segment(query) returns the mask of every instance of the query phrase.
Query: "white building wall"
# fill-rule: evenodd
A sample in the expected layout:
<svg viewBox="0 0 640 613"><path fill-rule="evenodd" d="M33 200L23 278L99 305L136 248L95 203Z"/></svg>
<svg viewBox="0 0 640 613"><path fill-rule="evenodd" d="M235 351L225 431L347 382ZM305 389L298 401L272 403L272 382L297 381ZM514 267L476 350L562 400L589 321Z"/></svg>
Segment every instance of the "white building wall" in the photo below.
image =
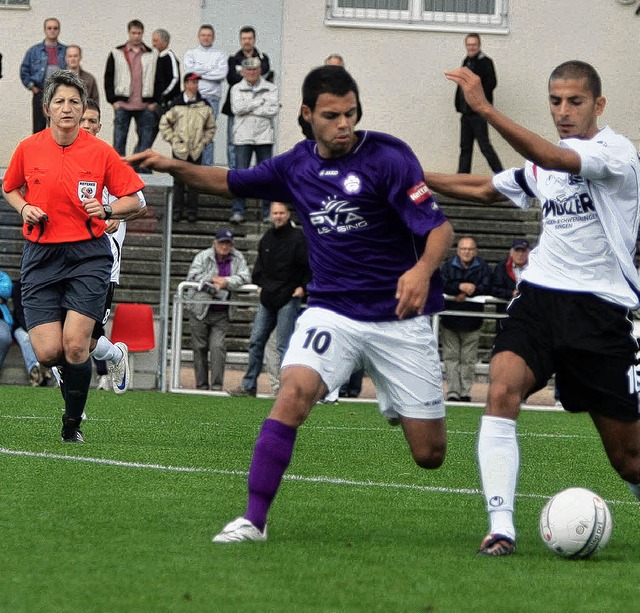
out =
<svg viewBox="0 0 640 613"><path fill-rule="evenodd" d="M454 85L444 79L443 70L459 65L465 54L462 33L326 27L323 23L326 2L319 0L284 0L281 150L286 149L299 140L300 134L296 120L300 103L300 87L305 74L331 52L340 52L345 58L348 69L359 83L364 112L360 127L389 132L407 141L425 166L435 171L456 171L458 158L459 118L453 107ZM612 0L540 0L534 2L512 0L510 4L510 33L506 35L482 34L482 49L494 60L498 75L495 103L499 109L531 129L553 140L557 137L549 116L546 92L548 74L556 65L571 58L593 63L600 73L608 103L600 125L608 124L636 142L640 142L640 78L637 58L639 54L640 17L634 15L635 7L623 6ZM521 158L493 131L492 140L505 166L521 165ZM474 153L474 171L484 173L490 170L481 154Z"/></svg>
<svg viewBox="0 0 640 613"><path fill-rule="evenodd" d="M39 0L28 10L0 9L4 76L0 83L0 165L5 167L16 144L31 132L31 95L19 81L19 67L26 49L42 39L43 18L57 16L62 22L61 41L83 47L85 68L97 78L102 95L103 72L108 50L126 40L126 22L136 17L145 24L145 42L149 43L153 29L164 26L172 35L171 45L180 58L197 43L197 29L202 22L211 22L216 29L216 45L230 55L238 49L238 30L241 25L253 25L258 33L257 45L272 58L281 95L278 151L286 150L302 138L297 124L301 83L306 73L332 52L341 52L360 86L364 111L361 127L389 132L409 142L425 165L435 171L455 171L458 153L459 119L453 108L454 86L443 78L443 70L459 65L465 53L462 33L326 27L324 23L326 0L266 0L259 4L246 0L143 0L133 3L122 0L78 5L70 0ZM546 80L553 67L566 59L581 59L593 63L600 72L608 102L603 121L640 144L640 81L638 68L640 17L634 16L635 7L623 6L612 0L538 0L534 2L510 0L510 32L506 35L482 34L483 50L495 60L499 81L494 100L499 109L554 141L557 137L549 117L546 99ZM505 165L520 165L521 159L493 132L492 140ZM224 164L226 120L222 115L216 141L216 161ZM103 136L111 142L113 112L103 97ZM479 151L474 156L474 171L485 172L489 169ZM159 137L155 147L166 154L169 150ZM128 142L136 142L133 133Z"/></svg>

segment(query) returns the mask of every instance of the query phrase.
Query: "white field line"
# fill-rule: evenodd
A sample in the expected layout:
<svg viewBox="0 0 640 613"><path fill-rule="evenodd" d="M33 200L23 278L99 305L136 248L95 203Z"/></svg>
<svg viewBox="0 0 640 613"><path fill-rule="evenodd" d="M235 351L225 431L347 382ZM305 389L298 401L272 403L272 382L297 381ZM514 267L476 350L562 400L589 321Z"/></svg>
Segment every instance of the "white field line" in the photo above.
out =
<svg viewBox="0 0 640 613"><path fill-rule="evenodd" d="M245 477L249 474L245 471L190 467L183 467L167 465L130 462L105 458L97 458L21 450L14 450L0 447L0 455L26 457L48 460L77 462L127 468L187 473L203 473L227 476L237 476ZM437 493L471 495L481 495L480 489L438 487L410 484L361 481L321 476L284 475L284 480L305 483L315 483L353 487L365 487L385 489L408 490L429 493ZM518 493L517 497L522 498L547 500L550 496L539 494ZM607 503L614 505L640 506L640 502L613 500L607 500Z"/></svg>
<svg viewBox="0 0 640 613"><path fill-rule="evenodd" d="M340 431L347 431L362 432L367 431L396 434L396 433L402 434L401 428L390 427L385 424L378 427L331 426L318 425L314 425L306 423L300 429L305 430ZM537 433L522 431L517 434L521 438L525 437L538 438L576 439L597 440L597 434L589 435L550 433ZM0 419L13 420L50 420L55 419L50 416L30 416L0 415ZM451 435L475 436L479 433L476 431L467 431L453 430L449 429L446 434ZM209 422L199 422L197 425L201 427L212 427L219 428L221 423ZM87 420L97 422L111 422L115 420L110 418L94 417L88 417ZM162 425L176 423L172 421L150 419L145 422L155 421Z"/></svg>

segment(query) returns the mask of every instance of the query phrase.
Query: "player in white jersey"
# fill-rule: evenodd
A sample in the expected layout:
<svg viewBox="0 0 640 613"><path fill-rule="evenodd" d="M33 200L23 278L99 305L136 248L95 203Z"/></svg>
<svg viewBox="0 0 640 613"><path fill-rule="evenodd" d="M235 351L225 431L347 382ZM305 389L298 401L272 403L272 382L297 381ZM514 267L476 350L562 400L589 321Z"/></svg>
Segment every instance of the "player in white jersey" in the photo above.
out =
<svg viewBox="0 0 640 613"><path fill-rule="evenodd" d="M562 406L570 412L589 412L613 467L626 482L635 496L640 499L640 429L638 395L640 381L636 370L638 345L633 337L629 310L639 308L640 280L633 262L640 215L640 165L637 151L631 142L607 127L600 129L597 122L605 107L599 75L591 65L576 60L560 64L551 74L548 85L551 114L561 140L557 146L521 126L495 109L485 98L478 77L465 68L445 72L446 77L461 87L469 105L492 125L527 161L523 169L512 169L492 176L424 174L431 188L443 194L487 202L510 199L519 207L527 207L534 196L542 204L542 232L519 285L520 295L508 307L508 318L502 321L491 360L488 399L479 434L478 459L490 524L489 535L483 540L479 554L494 556L508 555L514 551L516 534L513 515L520 456L515 427L522 400L545 385L554 372Z"/></svg>
<svg viewBox="0 0 640 613"><path fill-rule="evenodd" d="M123 342L112 343L104 334L104 327L110 315L112 299L115 286L119 284L122 248L126 232L126 222L143 216L146 212L146 201L143 194L140 190L138 194L141 204L140 210L122 220L108 220L106 233L110 240L113 260L109 290L107 296L103 321L95 326L91 341L91 350L90 355L96 360L102 360L106 362L113 390L118 394L122 394L127 391L129 383L128 347ZM97 104L89 99L81 121L81 127L96 136L101 129L100 110ZM105 188L102 195L102 200L104 204L110 205L115 199Z"/></svg>

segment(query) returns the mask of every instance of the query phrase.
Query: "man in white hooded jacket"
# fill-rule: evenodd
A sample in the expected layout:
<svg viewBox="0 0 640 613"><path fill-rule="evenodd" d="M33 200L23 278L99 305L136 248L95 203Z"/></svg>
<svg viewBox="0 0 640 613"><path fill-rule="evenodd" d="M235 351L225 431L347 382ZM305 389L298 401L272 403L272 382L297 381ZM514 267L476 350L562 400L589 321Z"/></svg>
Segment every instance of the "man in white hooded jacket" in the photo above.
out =
<svg viewBox="0 0 640 613"><path fill-rule="evenodd" d="M273 145L275 137L274 121L279 109L278 88L261 76L261 62L259 57L250 57L242 61L242 80L231 88L231 109L235 117L233 129L233 142L236 148L236 169L248 169L254 152L258 164L272 157ZM245 199L237 197L233 201L230 222L236 224L244 221ZM270 219L270 202L265 199L262 203L262 221L267 224Z"/></svg>

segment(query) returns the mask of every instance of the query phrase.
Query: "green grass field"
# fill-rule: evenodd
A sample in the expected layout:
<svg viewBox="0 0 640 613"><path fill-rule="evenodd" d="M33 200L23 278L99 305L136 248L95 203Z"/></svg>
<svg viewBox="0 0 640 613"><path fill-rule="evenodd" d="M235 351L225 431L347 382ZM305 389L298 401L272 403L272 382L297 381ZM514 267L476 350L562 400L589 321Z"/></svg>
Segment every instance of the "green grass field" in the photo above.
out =
<svg viewBox="0 0 640 613"><path fill-rule="evenodd" d="M475 552L487 528L474 457L479 408L451 408L448 415L449 448L444 468L426 472L413 465L400 429L388 427L373 404L342 403L317 407L299 434L294 458L270 514L268 542L213 546L210 536L246 507L246 472L256 434L270 407L270 401L130 392L123 396L92 391L87 410L90 418L84 427L85 446L59 443L61 404L57 389L1 387L0 612L148 612L199 611L230 612L513 612L640 611L640 507L608 464L589 418L552 412L523 412L519 422L522 468L517 504L518 550L512 558L482 559ZM538 515L548 496L571 485L591 487L609 501L615 524L609 546L592 559L579 561L560 559L545 548L538 535Z"/></svg>

